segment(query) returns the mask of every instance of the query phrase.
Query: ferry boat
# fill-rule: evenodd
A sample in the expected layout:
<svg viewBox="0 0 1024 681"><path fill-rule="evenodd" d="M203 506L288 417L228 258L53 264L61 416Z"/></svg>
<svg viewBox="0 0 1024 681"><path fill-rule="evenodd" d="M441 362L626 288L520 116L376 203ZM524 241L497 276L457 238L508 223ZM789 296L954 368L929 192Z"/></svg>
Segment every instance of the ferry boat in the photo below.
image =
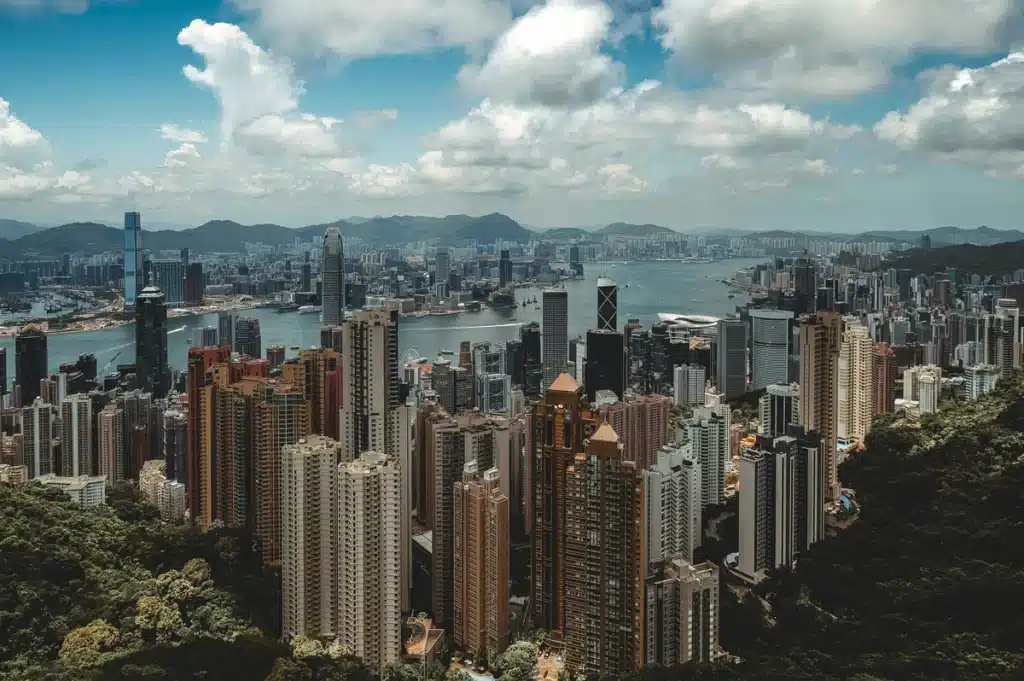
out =
<svg viewBox="0 0 1024 681"><path fill-rule="evenodd" d="M320 312L320 308L316 306L310 305L306 305L298 307L298 312L301 314L311 314Z"/></svg>

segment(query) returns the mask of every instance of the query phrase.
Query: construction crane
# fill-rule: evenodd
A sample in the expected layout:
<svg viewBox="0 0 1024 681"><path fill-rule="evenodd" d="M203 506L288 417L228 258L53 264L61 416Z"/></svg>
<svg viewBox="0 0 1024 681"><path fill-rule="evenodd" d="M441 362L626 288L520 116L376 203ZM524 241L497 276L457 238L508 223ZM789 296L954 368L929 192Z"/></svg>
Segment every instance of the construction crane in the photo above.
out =
<svg viewBox="0 0 1024 681"><path fill-rule="evenodd" d="M124 351L118 351L104 366L98 373L99 377L107 374L106 373L109 368L117 359Z"/></svg>

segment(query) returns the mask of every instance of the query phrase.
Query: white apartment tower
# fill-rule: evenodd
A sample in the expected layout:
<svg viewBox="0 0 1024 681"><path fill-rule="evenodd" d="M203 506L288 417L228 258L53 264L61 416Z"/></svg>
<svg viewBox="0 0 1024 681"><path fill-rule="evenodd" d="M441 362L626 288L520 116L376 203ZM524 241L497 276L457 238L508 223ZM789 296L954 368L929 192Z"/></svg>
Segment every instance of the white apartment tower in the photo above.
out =
<svg viewBox="0 0 1024 681"><path fill-rule="evenodd" d="M872 374L872 362L873 344L868 328L858 323L847 321L844 328L839 361L838 422L838 436L842 439L864 439L871 427L874 405Z"/></svg>
<svg viewBox="0 0 1024 681"><path fill-rule="evenodd" d="M680 558L688 562L693 562L694 553L701 545L702 511L700 462L693 455L689 444L678 446L665 446L658 454L655 464L643 472L644 490L644 526L647 548L648 566L675 558Z"/></svg>
<svg viewBox="0 0 1024 681"><path fill-rule="evenodd" d="M705 509L710 505L719 505L725 501L725 476L731 465L731 412L727 404L722 403L712 407L701 407L694 409L693 416L687 427L687 438L694 458L699 463L701 480L700 489L702 499L701 508Z"/></svg>
<svg viewBox="0 0 1024 681"><path fill-rule="evenodd" d="M704 366L699 364L677 365L673 369L674 402L675 406L685 406L694 407L703 405L705 398L706 371Z"/></svg>
<svg viewBox="0 0 1024 681"><path fill-rule="evenodd" d="M40 398L36 398L32 405L22 408L23 458L24 462L28 469L29 478L33 479L54 473L53 446L52 440L55 417L55 411L53 406L44 402Z"/></svg>
<svg viewBox="0 0 1024 681"><path fill-rule="evenodd" d="M92 401L87 394L74 394L64 399L61 408L61 422L62 474L66 477L77 477L90 474L92 465Z"/></svg>
<svg viewBox="0 0 1024 681"><path fill-rule="evenodd" d="M338 630L339 588L339 542L338 527L339 499L337 463L338 443L323 436L309 436L281 449L281 511L282 543L281 562L283 629L285 635L325 639L333 638Z"/></svg>
<svg viewBox="0 0 1024 681"><path fill-rule="evenodd" d="M348 646L374 673L380 673L386 666L399 660L402 652L402 581L401 572L402 516L410 511L402 506L401 471L397 460L377 452L364 452L357 459L339 465L339 597L338 642Z"/></svg>

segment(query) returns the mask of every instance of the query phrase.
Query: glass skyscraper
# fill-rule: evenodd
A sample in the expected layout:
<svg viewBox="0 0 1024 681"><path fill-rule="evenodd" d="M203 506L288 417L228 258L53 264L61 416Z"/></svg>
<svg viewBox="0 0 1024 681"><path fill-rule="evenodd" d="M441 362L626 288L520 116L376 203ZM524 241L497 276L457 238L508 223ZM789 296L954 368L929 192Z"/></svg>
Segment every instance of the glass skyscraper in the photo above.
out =
<svg viewBox="0 0 1024 681"><path fill-rule="evenodd" d="M143 286L143 276L141 257L142 248L141 221L141 215L137 212L125 212L124 243L124 302L126 310L134 308L136 298Z"/></svg>

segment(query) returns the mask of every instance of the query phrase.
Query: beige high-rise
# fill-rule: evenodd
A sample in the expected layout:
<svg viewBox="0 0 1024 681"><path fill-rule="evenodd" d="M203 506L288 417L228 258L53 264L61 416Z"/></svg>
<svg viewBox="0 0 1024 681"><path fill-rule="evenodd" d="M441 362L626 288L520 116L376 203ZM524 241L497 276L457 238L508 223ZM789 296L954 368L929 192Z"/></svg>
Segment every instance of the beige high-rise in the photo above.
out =
<svg viewBox="0 0 1024 681"><path fill-rule="evenodd" d="M454 638L456 646L473 654L486 650L487 660L494 661L504 651L508 639L509 559L509 502L500 490L499 471L493 468L480 475L474 461L465 465L463 480L454 484Z"/></svg>
<svg viewBox="0 0 1024 681"><path fill-rule="evenodd" d="M800 326L800 385L799 423L808 431L817 431L822 434L825 451L825 496L827 500L838 500L840 490L837 467L838 414L839 364L843 322L839 314L832 312L819 312L802 320Z"/></svg>
<svg viewBox="0 0 1024 681"><path fill-rule="evenodd" d="M376 309L357 312L343 323L342 380L342 395L340 413L340 437L342 461L352 461L365 451L377 451L391 455L396 454L399 426L393 414L399 403L398 330L397 311Z"/></svg>
<svg viewBox="0 0 1024 681"><path fill-rule="evenodd" d="M872 372L873 343L868 329L857 322L847 322L844 329L839 361L838 424L838 438L863 440L870 430L874 408Z"/></svg>
<svg viewBox="0 0 1024 681"><path fill-rule="evenodd" d="M314 638L333 638L337 630L338 614L339 541L338 526L339 490L337 459L339 443L323 436L311 436L282 448L281 459L282 591L283 633L287 635L302 635Z"/></svg>
<svg viewBox="0 0 1024 681"><path fill-rule="evenodd" d="M376 452L366 452L353 461L339 464L339 592L338 642L349 647L376 674L401 656L402 516L409 511L402 506L401 472L398 460Z"/></svg>
<svg viewBox="0 0 1024 681"><path fill-rule="evenodd" d="M124 470L123 421L123 411L114 403L108 403L98 415L99 451L99 475L105 476L108 485L125 480Z"/></svg>

